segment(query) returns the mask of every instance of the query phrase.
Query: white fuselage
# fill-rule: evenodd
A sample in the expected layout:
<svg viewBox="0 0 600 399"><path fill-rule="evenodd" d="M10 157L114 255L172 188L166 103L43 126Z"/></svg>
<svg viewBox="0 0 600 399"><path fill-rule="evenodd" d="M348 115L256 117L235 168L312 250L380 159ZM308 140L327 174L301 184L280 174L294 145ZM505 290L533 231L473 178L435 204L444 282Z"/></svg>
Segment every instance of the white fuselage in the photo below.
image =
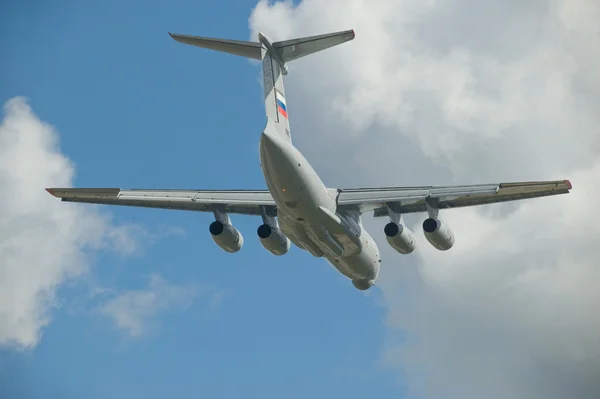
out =
<svg viewBox="0 0 600 399"><path fill-rule="evenodd" d="M261 166L267 185L278 208L278 218L280 230L297 246L316 256L326 258L337 270L352 280L359 289L368 289L378 277L380 265L379 250L373 239L361 225L359 213L338 213L336 201L336 191L328 189L302 154L289 142L275 134L262 132L259 146Z"/></svg>

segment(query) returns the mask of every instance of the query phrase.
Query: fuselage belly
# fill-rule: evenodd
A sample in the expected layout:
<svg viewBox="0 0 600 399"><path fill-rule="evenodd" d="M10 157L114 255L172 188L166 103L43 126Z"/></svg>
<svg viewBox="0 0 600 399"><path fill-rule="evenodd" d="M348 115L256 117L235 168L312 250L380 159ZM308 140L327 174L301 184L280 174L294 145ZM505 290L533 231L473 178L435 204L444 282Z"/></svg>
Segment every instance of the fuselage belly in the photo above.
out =
<svg viewBox="0 0 600 399"><path fill-rule="evenodd" d="M379 251L374 241L362 226L359 219L354 222L347 220L350 216L337 214L335 194L328 190L312 167L300 152L290 143L275 134L262 132L259 149L261 165L266 183L278 208L278 219L281 230L296 246L307 251L315 256L323 257L340 272L352 280L372 284L379 274L380 260ZM343 226L334 222L343 219Z"/></svg>

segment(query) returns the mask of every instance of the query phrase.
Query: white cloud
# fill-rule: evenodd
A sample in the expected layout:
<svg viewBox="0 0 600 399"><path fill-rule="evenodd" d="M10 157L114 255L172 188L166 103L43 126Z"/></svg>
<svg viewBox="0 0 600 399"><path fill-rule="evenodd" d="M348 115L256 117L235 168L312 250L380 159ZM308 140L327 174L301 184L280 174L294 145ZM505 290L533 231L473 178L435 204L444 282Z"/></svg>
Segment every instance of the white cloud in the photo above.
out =
<svg viewBox="0 0 600 399"><path fill-rule="evenodd" d="M0 186L2 190L0 197L0 346L31 348L37 344L44 328L50 321L50 310L57 305L56 289L67 280L87 273L89 264L86 255L86 249L114 249L119 252L130 253L138 247L132 232L135 226L114 226L107 217L92 207L78 204L65 204L48 194L43 188L52 186L71 187L74 173L73 165L60 151L58 144L58 134L53 127L43 122L34 114L24 98L15 97L4 104L4 118L0 126Z"/></svg>
<svg viewBox="0 0 600 399"><path fill-rule="evenodd" d="M276 40L354 28L358 36L351 42L292 63L285 85L294 140L331 186L397 185L463 183L570 178L574 186L572 194L517 203L441 212L442 218L453 226L458 244L450 252L437 252L423 239L418 218L408 217L419 241L418 252L408 257L393 253L382 236L383 220L365 220L380 243L385 261L380 283L389 308L389 341L384 350L385 360L402 371L402 380L417 398L600 398L600 320L600 296L594 284L600 279L600 220L593 207L600 194L600 140L598 135L600 94L600 3L590 0L508 1L491 4L469 0L429 1L303 0L300 4L259 2L250 19L253 39L260 29Z"/></svg>
<svg viewBox="0 0 600 399"><path fill-rule="evenodd" d="M114 298L109 300L98 309L100 313L112 319L118 328L124 331L131 338L139 338L154 326L155 319L162 313L178 310L183 310L189 307L198 295L209 293L209 290L194 284L182 285L170 284L159 275L153 273L150 277L147 289L125 291ZM220 293L214 293L210 302L210 306L217 306L221 298Z"/></svg>

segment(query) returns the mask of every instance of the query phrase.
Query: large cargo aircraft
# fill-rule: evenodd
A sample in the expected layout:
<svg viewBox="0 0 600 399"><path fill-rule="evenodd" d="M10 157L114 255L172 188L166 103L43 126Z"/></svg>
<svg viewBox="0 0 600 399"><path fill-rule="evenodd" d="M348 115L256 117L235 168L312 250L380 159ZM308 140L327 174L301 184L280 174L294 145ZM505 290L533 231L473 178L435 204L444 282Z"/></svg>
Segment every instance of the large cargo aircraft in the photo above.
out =
<svg viewBox="0 0 600 399"><path fill-rule="evenodd" d="M367 290L373 285L379 274L381 261L378 247L361 222L361 214L372 210L375 217L388 217L389 221L383 230L389 245L402 255L415 251L415 237L403 222L402 214L418 212L428 213L422 225L426 240L438 250L445 251L453 247L456 239L449 226L439 219L439 210L444 209L479 205L569 193L572 187L568 180L503 183L455 186L386 187L338 189L326 187L308 161L292 143L288 110L282 77L288 73L287 63L302 57L354 39L355 31L349 30L330 34L273 42L263 33L258 33L258 42L239 41L174 34L170 34L177 42L254 59L261 60L267 123L260 137L259 151L260 163L268 190L217 190L86 188L47 188L48 192L66 202L73 202L212 212L216 220L208 226L212 239L225 251L232 253L239 251L243 244L243 236L232 224L229 214L258 215L263 219L257 231L261 244L274 255L284 255L290 250L290 242L316 257L323 257L360 290Z"/></svg>

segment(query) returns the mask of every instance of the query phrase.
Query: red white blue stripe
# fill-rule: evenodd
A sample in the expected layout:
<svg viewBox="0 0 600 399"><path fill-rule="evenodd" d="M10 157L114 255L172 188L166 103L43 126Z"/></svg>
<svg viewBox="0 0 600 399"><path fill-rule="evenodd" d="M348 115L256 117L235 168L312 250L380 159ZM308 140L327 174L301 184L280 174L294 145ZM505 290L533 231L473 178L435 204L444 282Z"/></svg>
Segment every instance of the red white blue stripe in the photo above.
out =
<svg viewBox="0 0 600 399"><path fill-rule="evenodd" d="M287 109L285 99L283 95L277 91L275 91L276 95L276 101L277 109L279 113L280 114L287 119L288 117L287 113Z"/></svg>

